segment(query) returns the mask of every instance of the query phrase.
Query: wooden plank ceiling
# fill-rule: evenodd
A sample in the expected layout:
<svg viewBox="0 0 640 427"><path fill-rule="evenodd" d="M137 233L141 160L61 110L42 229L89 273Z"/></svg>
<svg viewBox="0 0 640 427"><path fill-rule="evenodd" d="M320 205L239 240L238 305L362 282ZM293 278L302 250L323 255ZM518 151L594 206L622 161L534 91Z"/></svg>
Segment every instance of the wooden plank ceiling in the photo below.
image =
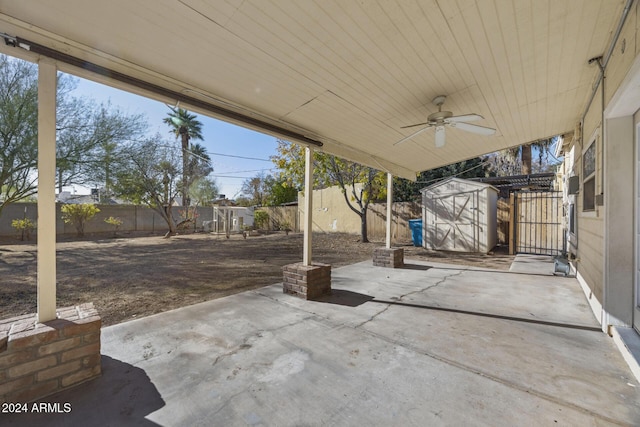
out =
<svg viewBox="0 0 640 427"><path fill-rule="evenodd" d="M28 40L141 80L235 110L323 142L322 149L411 179L417 172L527 142L572 131L581 116L599 69L587 60L605 52L621 14L624 0L379 0L346 1L338 0L108 0L0 0L0 32ZM435 149L433 128L400 145L393 144L416 130L400 127L426 121L426 117L438 109L430 102L436 95L448 95L443 109L457 114L476 113L485 117L476 124L497 129L495 136L481 136L448 127L445 147ZM72 67L67 69L63 70L120 87L124 84ZM138 88L126 89L169 102L176 102ZM0 52L18 55L15 48L2 45Z"/></svg>

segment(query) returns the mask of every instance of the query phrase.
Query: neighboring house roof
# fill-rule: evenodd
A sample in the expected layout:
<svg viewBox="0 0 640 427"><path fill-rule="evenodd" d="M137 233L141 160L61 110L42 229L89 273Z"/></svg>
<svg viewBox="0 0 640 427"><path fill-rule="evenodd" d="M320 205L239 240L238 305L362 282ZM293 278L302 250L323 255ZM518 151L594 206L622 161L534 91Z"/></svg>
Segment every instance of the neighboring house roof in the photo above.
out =
<svg viewBox="0 0 640 427"><path fill-rule="evenodd" d="M56 197L56 202L60 203L71 204L96 204L98 203L103 204L114 205L121 204L121 202L111 198L101 200L100 202L96 195L73 195L66 192L62 192Z"/></svg>
<svg viewBox="0 0 640 427"><path fill-rule="evenodd" d="M95 197L91 195L68 195L60 194L55 201L68 204L84 204L89 203L93 204L98 202Z"/></svg>

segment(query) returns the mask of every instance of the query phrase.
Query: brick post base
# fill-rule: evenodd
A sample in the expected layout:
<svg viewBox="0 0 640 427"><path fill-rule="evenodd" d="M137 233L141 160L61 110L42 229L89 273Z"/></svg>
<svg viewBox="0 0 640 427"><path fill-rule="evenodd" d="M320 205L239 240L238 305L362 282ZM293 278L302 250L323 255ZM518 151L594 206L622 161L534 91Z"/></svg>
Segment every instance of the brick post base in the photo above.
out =
<svg viewBox="0 0 640 427"><path fill-rule="evenodd" d="M404 265L404 248L375 248L373 255L373 265L376 266L392 268L398 268Z"/></svg>
<svg viewBox="0 0 640 427"><path fill-rule="evenodd" d="M36 323L36 314L20 316L0 321L0 402L28 403L101 375L100 337L101 319L91 303L78 306L58 309L58 318L48 322Z"/></svg>
<svg viewBox="0 0 640 427"><path fill-rule="evenodd" d="M301 263L296 263L287 265L283 267L283 292L296 295L302 298L309 300L315 299L323 295L331 293L331 266L327 264L315 263L310 266L306 266Z"/></svg>

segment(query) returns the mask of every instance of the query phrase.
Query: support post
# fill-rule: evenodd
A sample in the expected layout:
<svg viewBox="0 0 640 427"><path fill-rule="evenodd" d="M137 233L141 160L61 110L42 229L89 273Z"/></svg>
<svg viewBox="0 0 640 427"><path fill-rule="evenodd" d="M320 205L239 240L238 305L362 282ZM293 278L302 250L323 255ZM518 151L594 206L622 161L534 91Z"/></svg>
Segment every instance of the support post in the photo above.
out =
<svg viewBox="0 0 640 427"><path fill-rule="evenodd" d="M57 70L55 62L47 59L40 59L38 66L38 210L37 233L37 322L41 323L56 319L56 216L55 193L56 143L56 104Z"/></svg>
<svg viewBox="0 0 640 427"><path fill-rule="evenodd" d="M393 194L393 177L391 173L387 173L387 204L386 227L386 248L389 249L391 248L392 232L392 222L393 224L392 216Z"/></svg>
<svg viewBox="0 0 640 427"><path fill-rule="evenodd" d="M313 203L312 199L313 195L313 148L309 146L305 148L305 185L304 226L303 253L303 266L312 266L312 213Z"/></svg>
<svg viewBox="0 0 640 427"><path fill-rule="evenodd" d="M317 263L312 263L312 213L313 205L312 201L313 195L313 150L310 146L305 148L305 188L304 217L303 262L291 264L283 266L283 292L287 294L291 294L305 299L312 300L318 299L326 295L331 293L331 266L327 264Z"/></svg>
<svg viewBox="0 0 640 427"><path fill-rule="evenodd" d="M403 248L394 248L391 246L392 234L392 226L393 222L392 218L393 196L393 177L391 173L387 173L387 201L386 224L386 246L383 248L375 248L373 255L373 265L376 266L392 268L401 268L404 264L404 252Z"/></svg>
<svg viewBox="0 0 640 427"><path fill-rule="evenodd" d="M515 198L515 194L511 193L509 197L509 238L508 236L509 244L509 255L515 255L515 246L516 246L515 242L516 236L515 237L516 225L516 221Z"/></svg>

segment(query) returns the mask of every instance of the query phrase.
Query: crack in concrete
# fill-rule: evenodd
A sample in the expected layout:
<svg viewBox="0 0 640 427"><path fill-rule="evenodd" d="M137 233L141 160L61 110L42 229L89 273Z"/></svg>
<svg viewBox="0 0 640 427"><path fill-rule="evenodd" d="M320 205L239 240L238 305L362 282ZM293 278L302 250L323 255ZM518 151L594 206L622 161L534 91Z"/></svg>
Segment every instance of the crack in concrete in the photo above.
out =
<svg viewBox="0 0 640 427"><path fill-rule="evenodd" d="M391 306L391 304L388 304L387 306L375 314L370 317L370 318L359 324L353 327L357 329L368 323L372 321L380 315L387 311Z"/></svg>
<svg viewBox="0 0 640 427"><path fill-rule="evenodd" d="M385 336L367 329L359 328L363 325L382 314L389 309L392 304L388 304L387 307L375 314L368 320L354 327L352 327L342 322L335 322L331 317L322 315L315 313L307 318L315 318L320 319L335 327L339 326L357 329L362 333L369 335L389 344L396 345L451 366L487 379L489 380L553 403L564 406L606 422L617 425L628 425L619 420L598 413L590 409L571 402L517 383L506 378L502 378L473 366L465 364L420 348L405 341ZM463 269L456 273L448 275L443 278L436 283L419 290L403 295L400 298L416 293L424 292L442 284L452 277L460 275L467 271L475 271L468 269ZM289 307L295 310L307 313L310 312L300 307L293 306L282 301L259 292L253 291L257 294L267 298L275 302ZM235 396L248 390L248 388L234 395ZM221 407L216 413L223 409Z"/></svg>
<svg viewBox="0 0 640 427"><path fill-rule="evenodd" d="M237 346L231 350L216 357L212 364L213 367L220 361L228 357L236 354L242 350L247 350L252 347L255 342L262 338L264 333L273 333L285 328L293 326L317 316L309 315L293 322L278 326L273 328L267 329L263 329L259 330L254 334L248 336Z"/></svg>
<svg viewBox="0 0 640 427"><path fill-rule="evenodd" d="M461 270L456 273L448 274L436 283L418 290L410 292L406 294L401 295L398 300L400 301L405 297L419 293L423 293L431 289L441 285L443 284L449 279L453 277L459 276L467 270Z"/></svg>
<svg viewBox="0 0 640 427"><path fill-rule="evenodd" d="M571 402L517 383L511 380L497 376L473 366L465 364L420 348L404 341L388 337L372 331L364 329L362 333L367 334L390 344L401 347L451 366L501 384L505 386L537 397L550 402L568 407L579 412L584 413L612 424L624 426L629 424L612 418L606 415L601 414L590 409Z"/></svg>
<svg viewBox="0 0 640 427"><path fill-rule="evenodd" d="M216 357L211 366L215 366L219 361L233 355L237 354L239 351L251 348L251 345L243 343L244 344L241 344L237 347L226 353L221 354ZM248 337L245 341L245 343L248 339Z"/></svg>
<svg viewBox="0 0 640 427"><path fill-rule="evenodd" d="M400 301L407 296L425 292L431 289L441 285L445 283L449 279L460 275L467 270L461 270L456 273L448 274L436 283L417 290L401 295L396 301ZM374 320L379 316L385 312L393 305L388 303L386 307L363 322L355 326L354 328L359 328L368 323Z"/></svg>

